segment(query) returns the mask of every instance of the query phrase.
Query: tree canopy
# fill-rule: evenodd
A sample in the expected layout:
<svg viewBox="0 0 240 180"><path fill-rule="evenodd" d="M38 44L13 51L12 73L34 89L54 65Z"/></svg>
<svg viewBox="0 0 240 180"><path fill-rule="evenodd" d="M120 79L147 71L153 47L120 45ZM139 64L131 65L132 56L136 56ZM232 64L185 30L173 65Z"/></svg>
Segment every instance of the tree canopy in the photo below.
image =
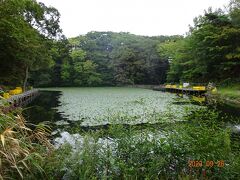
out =
<svg viewBox="0 0 240 180"><path fill-rule="evenodd" d="M166 58L161 58L157 51L157 45L171 39L177 39L181 36L167 36L151 37L139 36L128 33L100 32L89 32L88 34L69 39L64 46L69 47L68 57L67 60L62 61L61 58L55 59L55 65L48 70L48 77L51 77L52 81L46 84L46 81L34 81L39 85L70 86L109 86L133 84L157 84L165 82L166 78L166 74L168 67L168 62ZM58 69L58 72L52 73L54 69ZM57 84L56 79L59 80Z"/></svg>
<svg viewBox="0 0 240 180"><path fill-rule="evenodd" d="M171 82L187 81L194 82L209 82L207 81L221 82L231 80L239 80L240 76L240 26L240 11L239 0L231 1L227 12L220 9L213 11L210 7L205 13L205 14L194 19L194 26L190 28L188 35L183 39L176 41L167 42L158 47L159 52L162 52L162 55L170 59L170 69L168 73L168 81Z"/></svg>
<svg viewBox="0 0 240 180"><path fill-rule="evenodd" d="M172 82L181 82L185 81L196 82L206 82L210 81L219 82L233 80L239 81L240 67L240 4L239 0L231 0L227 9L223 11L220 9L213 11L210 7L205 14L194 19L194 24L185 37L177 35L175 36L157 36L151 37L134 35L129 33L99 32L92 31L84 35L68 39L62 35L59 25L60 15L56 8L46 6L34 0L0 0L0 78L1 84L12 85L25 85L28 79L31 85L40 86L106 86L144 84L161 84L167 81Z"/></svg>
<svg viewBox="0 0 240 180"><path fill-rule="evenodd" d="M86 52L86 58L92 60L97 66L96 71L101 74L101 85L111 85L136 84L155 84L164 83L166 76L166 72L168 68L168 61L164 58L161 59L158 53L156 48L158 44L174 37L168 37L164 36L158 37L151 37L139 36L128 33L100 32L90 32L84 36L80 36L75 38L69 39L75 49L74 48L73 52L80 49Z"/></svg>
<svg viewBox="0 0 240 180"><path fill-rule="evenodd" d="M60 35L61 31L59 25L59 12L54 8L45 6L43 3L39 3L34 0L5 0L0 2L0 70L1 74L0 78L1 84L16 85L22 85L24 79L27 80L28 72L30 70L35 70L40 68L49 66L51 63L51 47L52 39Z"/></svg>

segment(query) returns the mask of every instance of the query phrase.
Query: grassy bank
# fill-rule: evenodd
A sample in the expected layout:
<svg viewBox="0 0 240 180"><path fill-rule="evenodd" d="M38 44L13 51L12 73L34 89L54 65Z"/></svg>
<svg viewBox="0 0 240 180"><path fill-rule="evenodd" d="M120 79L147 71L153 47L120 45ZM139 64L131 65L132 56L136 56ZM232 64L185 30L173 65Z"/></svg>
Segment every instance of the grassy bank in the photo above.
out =
<svg viewBox="0 0 240 180"><path fill-rule="evenodd" d="M214 94L213 97L215 99L220 103L224 105L238 109L240 109L240 84L233 84L235 85L223 86L218 88L218 90L217 94Z"/></svg>
<svg viewBox="0 0 240 180"><path fill-rule="evenodd" d="M240 84L238 84L234 85L225 87L222 87L218 88L218 93L222 96L228 98L233 99L240 102Z"/></svg>

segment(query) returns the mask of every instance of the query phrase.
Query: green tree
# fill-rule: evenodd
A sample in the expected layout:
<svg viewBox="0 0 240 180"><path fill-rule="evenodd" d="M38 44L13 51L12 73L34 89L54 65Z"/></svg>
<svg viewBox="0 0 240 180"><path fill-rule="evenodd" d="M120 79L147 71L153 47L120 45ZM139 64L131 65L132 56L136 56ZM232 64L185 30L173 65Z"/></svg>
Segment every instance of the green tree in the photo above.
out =
<svg viewBox="0 0 240 180"><path fill-rule="evenodd" d="M72 61L67 63L64 65L64 69L62 72L62 76L65 78L70 80L71 79L73 83L73 85L80 86L96 86L100 84L102 80L101 78L101 74L97 73L97 63L96 65L93 61L89 60L86 59L86 52L83 50L79 48L72 50L71 55Z"/></svg>
<svg viewBox="0 0 240 180"><path fill-rule="evenodd" d="M6 0L4 1L0 1L0 56L1 61L0 64L2 74L1 77L1 81L6 84L12 83L14 85L23 83L25 89L28 78L29 70L35 70L41 67L45 67L51 64L51 57L50 52L51 46L51 42L50 38L58 36L61 31L58 24L59 20L59 14L57 10L53 8L48 8L42 3L38 3L33 0Z"/></svg>
<svg viewBox="0 0 240 180"><path fill-rule="evenodd" d="M164 49L162 53L167 55L171 60L170 70L168 73L168 81L181 81L202 82L213 81L217 82L224 81L228 79L232 79L239 80L240 66L240 48L239 44L240 40L240 34L239 21L240 17L239 8L239 1L232 1L228 12L225 12L220 9L213 12L211 8L205 12L204 16L200 16L194 19L194 26L191 27L187 37L179 41L167 43L159 48Z"/></svg>
<svg viewBox="0 0 240 180"><path fill-rule="evenodd" d="M159 45L158 47L158 51L162 58L168 60L170 65L170 68L167 74L167 81L170 82L178 82L183 80L183 74L189 65L189 60L191 60L192 59L191 54L187 54L188 44L187 39L180 39L176 41L169 41Z"/></svg>

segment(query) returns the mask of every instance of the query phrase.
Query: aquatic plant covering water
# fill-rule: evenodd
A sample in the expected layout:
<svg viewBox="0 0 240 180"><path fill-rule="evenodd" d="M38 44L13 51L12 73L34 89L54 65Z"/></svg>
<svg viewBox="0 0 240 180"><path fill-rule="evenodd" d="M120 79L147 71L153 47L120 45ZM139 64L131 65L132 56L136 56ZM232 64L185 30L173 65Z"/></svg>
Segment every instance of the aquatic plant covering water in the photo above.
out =
<svg viewBox="0 0 240 180"><path fill-rule="evenodd" d="M194 106L192 104L188 104L180 106L172 104L172 102L175 102L175 95L168 93L161 93L153 91L147 89L133 88L55 88L57 89L52 88L48 90L55 90L62 91L62 95L59 99L60 103L60 106L56 107L57 111L64 117L69 121L79 121L81 124L81 126L92 126L108 124L129 124L150 123L154 123L159 120L151 117L161 113L161 122L166 121L173 122L182 120L183 113L185 108ZM168 118L164 119L166 112L172 114L172 119ZM61 122L56 122L57 124L61 124L62 120ZM131 119L128 122L128 117Z"/></svg>
<svg viewBox="0 0 240 180"><path fill-rule="evenodd" d="M192 105L188 99L181 99L172 94L159 92L143 89L121 88L63 88L54 90L60 90L62 95L59 94L59 101L49 114L60 113L62 114L61 118L52 121L53 127L53 141L56 151L47 158L44 165L46 177L50 179L146 179L194 179L205 178L228 179L239 179L240 165L240 150L239 134L233 133L232 128L229 123L239 123L239 119L224 115L216 109L211 109L205 106Z"/></svg>

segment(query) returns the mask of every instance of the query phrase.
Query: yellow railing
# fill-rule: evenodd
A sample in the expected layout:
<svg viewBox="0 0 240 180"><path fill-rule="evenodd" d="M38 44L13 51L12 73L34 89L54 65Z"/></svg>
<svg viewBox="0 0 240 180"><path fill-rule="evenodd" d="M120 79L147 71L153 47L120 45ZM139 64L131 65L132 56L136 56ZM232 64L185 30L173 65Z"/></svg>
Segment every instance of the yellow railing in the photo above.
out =
<svg viewBox="0 0 240 180"><path fill-rule="evenodd" d="M194 90L205 91L206 89L206 87L204 86L193 86L192 89Z"/></svg>
<svg viewBox="0 0 240 180"><path fill-rule="evenodd" d="M189 89L200 91L205 91L206 89L206 87L204 86L191 86L193 87L189 87ZM174 89L178 89L176 88L183 89L183 85L172 85L169 84L165 85L165 88Z"/></svg>
<svg viewBox="0 0 240 180"><path fill-rule="evenodd" d="M165 88L177 88L177 85L165 85Z"/></svg>
<svg viewBox="0 0 240 180"><path fill-rule="evenodd" d="M165 85L165 88L171 88L171 85Z"/></svg>
<svg viewBox="0 0 240 180"><path fill-rule="evenodd" d="M10 90L9 93L10 95L14 95L21 94L23 91L21 87L16 87L14 90Z"/></svg>

